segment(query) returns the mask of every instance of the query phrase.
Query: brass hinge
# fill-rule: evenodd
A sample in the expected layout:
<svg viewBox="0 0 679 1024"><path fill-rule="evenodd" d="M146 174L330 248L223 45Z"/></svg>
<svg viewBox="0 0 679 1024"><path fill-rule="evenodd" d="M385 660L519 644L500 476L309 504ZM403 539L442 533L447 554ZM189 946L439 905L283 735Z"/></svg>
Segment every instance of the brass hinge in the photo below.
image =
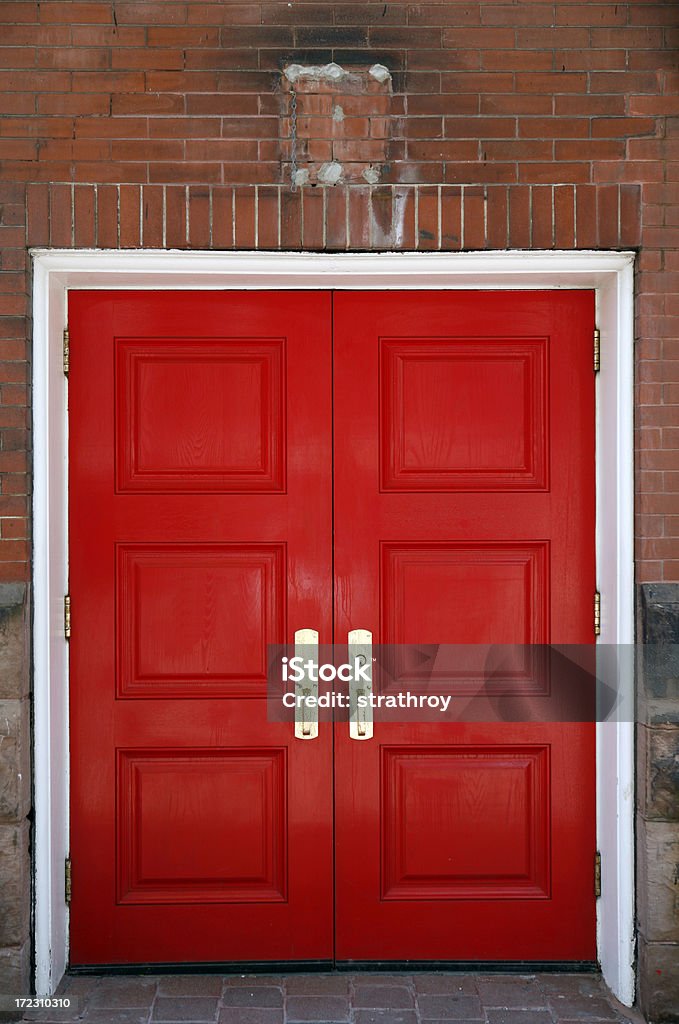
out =
<svg viewBox="0 0 679 1024"><path fill-rule="evenodd" d="M65 901L67 905L70 905L72 896L72 863L70 857L65 859L65 873L64 877L65 889Z"/></svg>
<svg viewBox="0 0 679 1024"><path fill-rule="evenodd" d="M63 332L63 373L67 378L69 374L70 364L70 335L68 326L65 326Z"/></svg>
<svg viewBox="0 0 679 1024"><path fill-rule="evenodd" d="M66 594L64 598L64 635L66 639L70 639L71 635L71 600L70 595Z"/></svg>
<svg viewBox="0 0 679 1024"><path fill-rule="evenodd" d="M601 594L596 590L594 597L594 634L597 636L601 634Z"/></svg>
<svg viewBox="0 0 679 1024"><path fill-rule="evenodd" d="M599 328L595 328L593 333L594 351L594 372L596 373L600 371L601 363L600 332Z"/></svg>
<svg viewBox="0 0 679 1024"><path fill-rule="evenodd" d="M601 873L601 853L596 850L594 865L594 892L596 898L600 898L602 890Z"/></svg>

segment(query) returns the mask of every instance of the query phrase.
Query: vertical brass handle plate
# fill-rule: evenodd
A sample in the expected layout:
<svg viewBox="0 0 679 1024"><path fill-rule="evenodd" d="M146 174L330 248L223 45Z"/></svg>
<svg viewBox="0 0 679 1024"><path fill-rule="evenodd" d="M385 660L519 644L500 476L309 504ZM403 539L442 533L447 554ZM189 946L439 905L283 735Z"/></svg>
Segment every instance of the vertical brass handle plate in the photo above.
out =
<svg viewBox="0 0 679 1024"><path fill-rule="evenodd" d="M318 737L318 706L312 707L308 706L306 699L310 697L318 699L318 681L310 679L307 671L304 678L295 684L295 737L304 740L314 739ZM295 631L295 657L301 657L305 663L311 660L318 668L318 651L319 635L318 631L311 629L303 629Z"/></svg>
<svg viewBox="0 0 679 1024"><path fill-rule="evenodd" d="M362 629L350 630L348 637L348 659L352 668L357 664L368 667L363 673L369 676L370 681L356 680L354 671L349 687L349 724L350 738L361 741L371 739L373 735L373 711L370 701L372 690L372 632Z"/></svg>

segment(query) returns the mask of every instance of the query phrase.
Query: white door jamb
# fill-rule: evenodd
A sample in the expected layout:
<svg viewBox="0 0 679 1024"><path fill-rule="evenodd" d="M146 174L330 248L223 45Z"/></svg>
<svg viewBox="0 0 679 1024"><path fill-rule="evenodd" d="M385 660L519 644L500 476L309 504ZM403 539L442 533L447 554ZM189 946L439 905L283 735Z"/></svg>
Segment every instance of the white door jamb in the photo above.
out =
<svg viewBox="0 0 679 1024"><path fill-rule="evenodd" d="M68 912L64 900L64 860L69 850L68 653L63 634L63 597L68 588L67 505L68 393L62 370L62 339L68 289L138 288L149 289L515 289L575 288L596 289L598 325L601 331L602 367L598 378L597 447L597 553L599 588L602 594L602 644L631 652L633 641L633 252L540 252L335 254L142 251L34 250L33 422L34 430L34 487L33 632L35 740L35 923L36 985L39 996L53 993L68 964ZM630 1006L634 998L634 769L633 718L629 721L600 723L597 734L597 830L603 870L603 892L598 907L598 951L605 979L620 1001ZM631 682L631 658L619 662Z"/></svg>

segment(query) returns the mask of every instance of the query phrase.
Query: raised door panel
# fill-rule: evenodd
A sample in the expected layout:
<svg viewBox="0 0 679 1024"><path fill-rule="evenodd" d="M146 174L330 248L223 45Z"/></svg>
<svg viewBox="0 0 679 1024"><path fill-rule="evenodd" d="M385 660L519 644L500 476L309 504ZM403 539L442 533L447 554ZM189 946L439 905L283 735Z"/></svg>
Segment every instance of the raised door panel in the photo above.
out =
<svg viewBox="0 0 679 1024"><path fill-rule="evenodd" d="M549 748L545 746L420 746L405 747L381 746L382 900L470 900L550 897Z"/></svg>
<svg viewBox="0 0 679 1024"><path fill-rule="evenodd" d="M542 490L548 485L547 453L549 444L547 407L548 339L516 336L481 338L452 337L446 338L380 338L380 445L383 489L399 491L496 490Z"/></svg>
<svg viewBox="0 0 679 1024"><path fill-rule="evenodd" d="M235 338L192 339L188 338L116 338L116 344L117 484L120 492L201 492L280 491L285 489L286 438L285 423L285 339Z"/></svg>
<svg viewBox="0 0 679 1024"><path fill-rule="evenodd" d="M482 543L452 542L438 544L386 542L381 545L380 616L380 643L390 646L389 668L395 682L402 687L433 684L447 694L543 694L549 691L549 663L544 646L549 635L550 593L549 542L513 543L488 541ZM491 657L495 668L489 678L488 667Z"/></svg>
<svg viewBox="0 0 679 1024"><path fill-rule="evenodd" d="M286 635L286 545L202 544L119 545L116 599L119 697L264 697L267 674L266 647Z"/></svg>
<svg viewBox="0 0 679 1024"><path fill-rule="evenodd" d="M384 542L382 547L381 614L381 642L385 644L420 644L443 643L472 644L542 644L549 636L549 542L511 543L490 540L473 544L461 542L431 544L423 543Z"/></svg>
<svg viewBox="0 0 679 1024"><path fill-rule="evenodd" d="M118 778L116 804L118 811L118 902L122 904L228 903L285 901L287 882L286 859L288 845L286 804L287 776L286 749L261 749L215 748L191 750L185 749L118 750Z"/></svg>

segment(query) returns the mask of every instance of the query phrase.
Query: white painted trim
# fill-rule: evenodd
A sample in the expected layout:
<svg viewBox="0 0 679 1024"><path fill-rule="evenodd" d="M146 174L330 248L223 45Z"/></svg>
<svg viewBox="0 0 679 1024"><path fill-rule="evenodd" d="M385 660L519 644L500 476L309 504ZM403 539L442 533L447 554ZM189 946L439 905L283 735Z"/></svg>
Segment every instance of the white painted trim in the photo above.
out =
<svg viewBox="0 0 679 1024"><path fill-rule="evenodd" d="M620 721L601 723L597 729L597 822L599 849L602 855L602 897L598 906L599 957L607 983L622 1002L632 1006L635 992L635 962L634 737L634 559L633 548L634 524L633 432L634 395L633 326L634 266L631 261L597 290L597 317L601 332L602 363L597 386L597 553L598 585L602 595L602 624L600 642L605 660L617 658L618 687L626 700L626 713L619 712Z"/></svg>
<svg viewBox="0 0 679 1024"><path fill-rule="evenodd" d="M34 354L33 358L34 432L34 657L36 832L36 981L38 994L50 994L59 982L67 961L68 921L63 899L63 860L68 851L68 658L62 631L62 599L67 586L67 388L61 369L61 333L68 289L83 288L210 289L301 289L324 288L379 289L469 288L484 289L595 288L602 341L602 369L598 384L597 454L598 458L597 557L602 603L602 644L632 646L634 639L633 606L633 252L383 253L379 254L235 253L159 251L34 250ZM603 895L598 908L598 949L604 977L621 1002L631 1006L634 998L634 751L632 723L608 723L598 726L597 749L598 841L602 855Z"/></svg>
<svg viewBox="0 0 679 1024"><path fill-rule="evenodd" d="M34 772L35 812L35 883L36 981L38 994L53 994L67 964L68 923L64 897L64 863L69 843L68 653L63 634L63 597L68 587L67 530L67 392L65 380L55 361L65 317L66 290L55 285L49 271L36 260L34 270L33 434L34 438L33 545Z"/></svg>

